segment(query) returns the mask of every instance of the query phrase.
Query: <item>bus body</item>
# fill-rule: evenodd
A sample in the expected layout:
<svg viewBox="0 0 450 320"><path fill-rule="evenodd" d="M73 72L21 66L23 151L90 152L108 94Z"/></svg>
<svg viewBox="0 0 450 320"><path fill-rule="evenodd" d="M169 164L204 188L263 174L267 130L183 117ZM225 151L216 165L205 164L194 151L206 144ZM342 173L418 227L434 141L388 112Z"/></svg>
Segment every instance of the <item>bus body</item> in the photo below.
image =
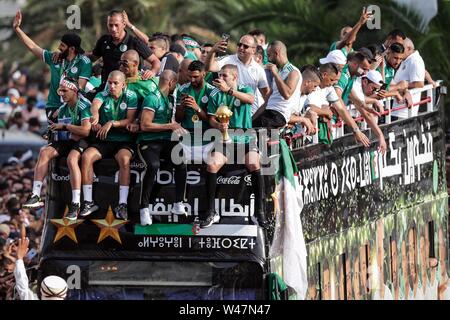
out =
<svg viewBox="0 0 450 320"><path fill-rule="evenodd" d="M276 182L275 175L265 175L266 193L266 210L271 218L271 227L266 231L250 222L254 206L250 175L242 164L225 165L219 173L216 206L221 216L221 222L202 230L193 221L205 208L205 185L202 165L188 165L187 184L187 200L189 211L187 217L170 214L170 207L174 200L175 190L173 169L163 161L157 176L158 185L153 195L154 201L150 208L155 224L145 227L139 226L139 199L144 167L140 161L132 162L130 191L128 202L130 222L115 219L111 209L118 204L118 167L114 160L106 159L95 164L94 199L101 209L87 218L70 223L62 218L71 198L68 168L63 157L52 162L46 201L46 213L40 263L41 277L57 274L68 280L70 299L234 299L245 300L283 298L276 295L270 275L283 276L283 257L271 255L270 249L275 230ZM391 123L389 115L385 117L386 124L380 126L386 138L388 150L385 156L378 152L376 140L369 149L356 143L352 134L344 134L343 128L337 125L337 137L332 145L314 144L299 146L304 137L286 136L298 168L299 187L297 191L303 207L300 213L308 256L308 299L407 299L411 295L436 284L436 272L447 273L448 265L447 251L448 226L443 97L445 86L434 89L427 87L422 90L425 97L419 116ZM280 158L276 148L270 150L270 160L276 163ZM430 260L439 264L439 269L430 267ZM289 288L290 298L297 298ZM368 137L374 138L369 130Z"/></svg>

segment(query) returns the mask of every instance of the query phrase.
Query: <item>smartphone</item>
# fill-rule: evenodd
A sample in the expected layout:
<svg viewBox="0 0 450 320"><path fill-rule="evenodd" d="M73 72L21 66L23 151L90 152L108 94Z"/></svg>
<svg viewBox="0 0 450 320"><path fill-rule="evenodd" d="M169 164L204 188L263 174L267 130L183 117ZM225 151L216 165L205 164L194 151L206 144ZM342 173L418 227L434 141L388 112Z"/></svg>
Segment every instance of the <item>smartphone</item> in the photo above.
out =
<svg viewBox="0 0 450 320"><path fill-rule="evenodd" d="M32 260L38 253L38 251L37 250L33 248L34 249L30 249L26 255L25 257L29 260Z"/></svg>
<svg viewBox="0 0 450 320"><path fill-rule="evenodd" d="M386 90L388 86L385 82L384 84L382 84L379 90L379 91Z"/></svg>
<svg viewBox="0 0 450 320"><path fill-rule="evenodd" d="M230 34L226 33L222 33L222 37L221 35L222 41L224 41L228 42L230 37Z"/></svg>

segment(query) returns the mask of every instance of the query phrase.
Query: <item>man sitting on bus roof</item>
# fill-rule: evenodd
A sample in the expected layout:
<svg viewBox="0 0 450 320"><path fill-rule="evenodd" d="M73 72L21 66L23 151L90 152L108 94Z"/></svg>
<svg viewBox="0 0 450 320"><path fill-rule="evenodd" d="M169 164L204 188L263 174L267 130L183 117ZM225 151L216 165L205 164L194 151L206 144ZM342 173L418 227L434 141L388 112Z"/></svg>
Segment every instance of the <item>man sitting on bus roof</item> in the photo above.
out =
<svg viewBox="0 0 450 320"><path fill-rule="evenodd" d="M256 137L246 132L239 134L231 134L232 143L219 142L215 147L207 161L206 178L207 206L206 214L200 222L200 227L205 228L210 226L214 223L219 222L220 216L215 209L215 201L217 182L217 172L228 162L237 160L242 154L244 157L245 165L251 174L251 179L253 191L255 195L255 215L260 226L266 227L267 223L264 210L264 181L260 169L260 158L256 142ZM217 87L211 94L208 106L208 113L210 126L223 132L229 128L234 129L252 129L252 116L251 112L254 99L254 93L251 88L243 85L238 86L238 68L234 65L228 64L223 66L219 73L219 78L212 83ZM217 122L215 114L217 110L222 104L229 107L233 113L230 120L229 124Z"/></svg>
<svg viewBox="0 0 450 320"><path fill-rule="evenodd" d="M52 123L50 127L51 131L55 132L54 139L45 147L41 149L34 173L33 191L28 200L23 206L25 208L36 208L44 205L40 197L43 181L48 173L48 167L50 160L59 156L67 156L67 162L70 174L70 181L72 189L72 200L66 218L71 220L75 220L80 207L81 179L81 174L79 166L79 162L81 155L88 145L84 138L88 136L91 128L90 118L91 114L90 108L91 104L88 100L78 96L79 85L74 79L66 78L60 82L58 93L64 102L62 106L58 109L57 123Z"/></svg>
<svg viewBox="0 0 450 320"><path fill-rule="evenodd" d="M110 72L107 82L107 86L104 91L97 94L92 104L92 129L96 134L97 141L86 150L82 157L82 172L83 194L84 201L80 216L85 217L89 215L98 209L92 198L93 166L96 161L106 158L114 157L119 165L119 204L115 209L116 218L128 219L127 206L127 202L130 180L130 163L134 153L134 144L133 139L128 129L130 124L134 122L137 110L137 96L135 92L126 88L126 81L124 73L118 70Z"/></svg>
<svg viewBox="0 0 450 320"><path fill-rule="evenodd" d="M183 203L185 195L186 179L187 171L184 159L172 159L172 150L179 143L171 140L172 131L180 135L187 132L179 123L172 120L173 114L174 102L173 93L177 84L177 75L171 70L164 70L160 77L158 90L151 92L144 100L142 107L143 110L140 123L141 131L138 137L138 153L140 158L146 166L145 174L143 178L140 206L140 223L144 226L153 224L149 209L151 194L156 181L156 175L160 167L160 159L163 158L171 161L175 168L175 180L176 188L175 203L172 208L171 212L178 215L182 214L187 215L186 208Z"/></svg>

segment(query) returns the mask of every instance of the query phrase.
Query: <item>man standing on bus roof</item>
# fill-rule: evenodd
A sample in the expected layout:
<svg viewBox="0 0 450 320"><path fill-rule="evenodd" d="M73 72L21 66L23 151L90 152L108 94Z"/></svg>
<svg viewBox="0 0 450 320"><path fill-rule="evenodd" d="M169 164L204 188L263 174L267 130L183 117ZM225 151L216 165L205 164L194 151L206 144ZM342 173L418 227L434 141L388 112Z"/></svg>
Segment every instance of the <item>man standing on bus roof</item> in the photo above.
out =
<svg viewBox="0 0 450 320"><path fill-rule="evenodd" d="M79 87L76 81L70 78L66 78L61 81L58 91L64 102L62 106L58 109L58 118L57 123L51 123L50 130L57 132L57 139L49 143L49 145L41 149L34 173L33 191L28 200L23 206L25 208L36 208L44 205L40 197L43 180L47 176L49 163L51 160L59 156L67 156L67 163L70 174L70 181L72 189L72 200L66 218L70 220L75 220L80 207L81 181L81 173L79 165L79 161L83 152L87 147L87 142L82 138L86 138L89 134L91 127L90 119L91 115L90 109L91 105L88 100L78 96Z"/></svg>
<svg viewBox="0 0 450 320"><path fill-rule="evenodd" d="M173 94L177 84L177 75L171 70L164 70L161 74L159 82L159 88L148 95L144 100L142 107L142 111L140 124L142 132L138 135L138 153L140 158L146 167L145 174L143 180L140 204L140 222L143 226L152 224L152 220L149 209L151 195L156 178L160 165L160 159L163 158L172 162L175 168L175 180L176 188L175 203L172 208L171 212L178 215L187 214L186 209L183 203L185 195L186 179L186 164L183 158L179 163L174 163L172 156L172 149L179 143L171 140L172 132L176 132L180 135L187 132L180 125L172 119L173 115L174 101Z"/></svg>
<svg viewBox="0 0 450 320"><path fill-rule="evenodd" d="M201 219L200 228L206 228L219 221L220 217L215 208L215 201L217 182L217 173L226 163L235 161L241 154L244 155L245 165L251 176L252 187L255 195L255 216L259 225L263 227L267 226L264 208L264 181L260 169L260 158L256 142L256 137L251 133L245 132L242 134L231 134L232 144L219 142L223 145L216 145L209 159L207 159L206 180L207 204L206 215ZM214 81L214 84L217 88L211 93L211 97L208 105L208 113L210 126L223 132L229 128L236 129L252 129L252 105L254 101L254 92L249 86L238 85L238 67L232 64L228 64L223 66L219 73L219 78ZM215 114L217 110L221 105L225 105L229 107L233 113L229 123L221 123L216 120Z"/></svg>
<svg viewBox="0 0 450 320"><path fill-rule="evenodd" d="M112 10L108 15L107 22L108 34L101 37L97 40L97 42L91 56L92 62L102 57L104 65L102 71L102 84L99 88L103 90L109 75L113 71L119 69L119 62L123 53L128 50L132 49L137 51L144 60L151 64L151 69L146 72L147 73L146 78L150 78L158 74L160 67L160 62L159 60L148 47L146 43L131 35L125 31L126 25L126 20L122 11Z"/></svg>
<svg viewBox="0 0 450 320"><path fill-rule="evenodd" d="M130 177L130 163L134 153L134 144L133 139L127 127L134 122L137 110L137 97L136 93L126 88L125 75L120 71L117 70L110 73L107 81L108 87L102 92L98 93L93 101L91 109L92 113L92 128L96 135L97 141L86 150L82 157L82 173L83 193L84 201L80 216L85 217L89 215L98 209L92 198L93 168L95 162L102 159L114 157L119 165L119 204L115 209L116 218L125 220L128 218L127 207L127 200L129 191Z"/></svg>
<svg viewBox="0 0 450 320"><path fill-rule="evenodd" d="M41 59L50 66L51 78L47 104L46 105L46 112L49 119L54 119L53 113L62 105L61 99L57 92L60 81L66 77L76 79L79 90L84 90L86 84L92 73L92 67L90 59L84 55L84 51L81 47L81 39L77 34L71 33L64 34L58 47L61 60L56 63L52 62L52 52L45 50L40 47L31 39L30 39L20 27L22 20L22 14L19 9L16 14L13 24L13 28L20 39L25 45L37 58Z"/></svg>
<svg viewBox="0 0 450 320"><path fill-rule="evenodd" d="M289 121L293 109L300 104L302 77L299 69L289 62L288 57L287 49L284 43L280 41L273 41L268 48L268 55L269 63L266 65L273 75L274 79L272 86L272 93L269 98L266 106L259 109L253 116L254 119L253 124L254 127L261 127L274 129L284 127Z"/></svg>

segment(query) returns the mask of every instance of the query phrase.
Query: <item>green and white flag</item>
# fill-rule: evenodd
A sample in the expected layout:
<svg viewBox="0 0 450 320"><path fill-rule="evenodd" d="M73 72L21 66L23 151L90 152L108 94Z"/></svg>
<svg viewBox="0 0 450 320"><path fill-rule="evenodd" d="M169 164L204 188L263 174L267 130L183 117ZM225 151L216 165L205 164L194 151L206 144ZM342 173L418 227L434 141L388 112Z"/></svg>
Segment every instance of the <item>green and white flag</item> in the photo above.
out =
<svg viewBox="0 0 450 320"><path fill-rule="evenodd" d="M307 253L302 228L300 216L303 207L303 203L299 191L300 187L298 179L298 169L292 154L289 149L285 141L281 138L280 143L280 156L278 172L276 176L277 180L277 186L276 197L279 203L279 210L276 214L275 232L273 241L270 250L270 258L282 257L282 278L287 285L295 290L298 299L305 299L308 287L307 274Z"/></svg>

